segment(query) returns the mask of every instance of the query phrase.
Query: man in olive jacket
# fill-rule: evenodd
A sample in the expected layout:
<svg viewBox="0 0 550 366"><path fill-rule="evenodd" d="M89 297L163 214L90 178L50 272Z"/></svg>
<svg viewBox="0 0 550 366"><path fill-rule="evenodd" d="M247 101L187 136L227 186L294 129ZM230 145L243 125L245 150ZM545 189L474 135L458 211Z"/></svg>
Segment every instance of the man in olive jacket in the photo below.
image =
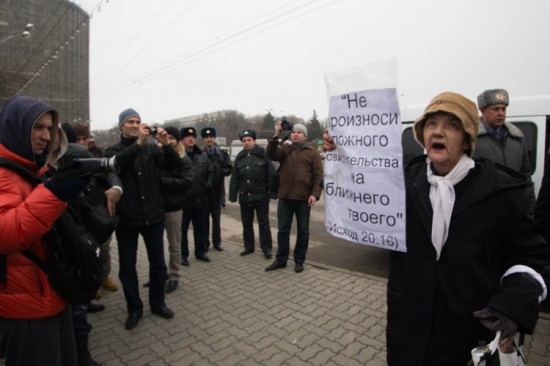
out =
<svg viewBox="0 0 550 366"><path fill-rule="evenodd" d="M309 241L309 227L310 209L318 200L322 191L323 168L322 159L318 150L306 143L307 135L307 128L301 124L294 124L290 138L291 143L279 144L279 135L282 129L281 124L277 123L275 127L275 136L269 140L267 148L267 155L270 159L280 162L280 180L278 194L278 233L277 237L278 249L275 261L265 271L272 271L276 269L286 267L289 254L289 242L293 216L296 215L297 227L297 237L294 252L295 272L302 272Z"/></svg>

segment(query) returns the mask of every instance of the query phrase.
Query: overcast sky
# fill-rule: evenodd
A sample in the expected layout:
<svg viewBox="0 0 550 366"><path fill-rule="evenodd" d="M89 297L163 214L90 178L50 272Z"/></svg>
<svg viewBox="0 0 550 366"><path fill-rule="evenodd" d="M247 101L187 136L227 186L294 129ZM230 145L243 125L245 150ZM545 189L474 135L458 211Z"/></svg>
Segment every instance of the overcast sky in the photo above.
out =
<svg viewBox="0 0 550 366"><path fill-rule="evenodd" d="M425 104L435 95L448 89L474 99L483 89L503 87L514 96L550 94L550 0L452 0L162 0L73 0L93 16L90 22L90 62L91 126L94 130L116 126L119 112L131 106L140 113L144 121L161 123L168 119L234 108L248 115L264 114L270 109L275 116L293 114L308 120L315 109L322 120L329 114L324 74L387 58L396 58L398 67L398 90L401 105Z"/></svg>

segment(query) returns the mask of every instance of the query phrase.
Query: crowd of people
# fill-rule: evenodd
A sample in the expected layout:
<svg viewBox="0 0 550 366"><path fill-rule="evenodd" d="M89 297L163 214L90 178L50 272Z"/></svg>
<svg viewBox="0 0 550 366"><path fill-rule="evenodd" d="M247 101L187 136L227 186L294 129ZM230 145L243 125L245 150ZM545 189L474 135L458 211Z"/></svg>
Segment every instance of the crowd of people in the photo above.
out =
<svg viewBox="0 0 550 366"><path fill-rule="evenodd" d="M522 131L505 121L509 97L505 89L486 90L478 97L479 114L475 103L457 93L445 92L435 97L414 124L414 135L427 154L414 159L404 168L407 200L407 253L392 252L388 285L387 357L389 365L466 365L473 347L492 338L492 332L501 331L503 338L534 331L540 303L546 297L549 265L548 225L550 181L546 176L536 209L528 155ZM260 248L265 258L272 259L274 248L269 217L269 200L277 198L277 248L274 261L264 269L269 272L286 267L290 256L290 230L296 217L297 235L293 255L295 273L303 272L309 243L310 211L323 193L323 162L318 149L307 141L307 126L277 120L266 150L256 144L256 131L247 128L238 134L244 148L231 163L228 154L216 144L216 129L210 126L199 131L204 145L198 146L195 127L154 127L142 121L139 113L131 107L119 113L120 141L104 149L98 148L88 126L62 124L55 108L35 98L17 95L7 100L0 108L0 157L13 161L40 176L58 164L62 141L86 147L86 157L116 158L117 171L104 173L103 189L109 213L118 220L114 235L118 251L118 277L127 306L124 327L129 331L137 327L144 313L136 265L140 235L143 239L148 261L148 305L153 315L169 320L175 315L166 302L166 295L176 291L181 280L181 266L190 266L188 229L193 226L194 257L199 261L210 263L209 248L222 252L221 213L227 195L230 202L239 204L242 225L243 257L256 251L254 219L256 215ZM105 310L96 300L86 304L67 304L51 286L45 273L20 252L28 248L42 258L47 257L47 233L72 200L78 199L90 181L82 177L51 175L35 186L10 169L0 166L0 335L0 352L7 365L97 365L88 349L89 324L85 313ZM110 238L101 244L102 290L117 291L118 286L111 273ZM323 137L326 151L338 150L327 131ZM229 177L229 192L225 192L225 177ZM165 260L165 235L169 257ZM40 333L40 341L36 341L35 329Z"/></svg>

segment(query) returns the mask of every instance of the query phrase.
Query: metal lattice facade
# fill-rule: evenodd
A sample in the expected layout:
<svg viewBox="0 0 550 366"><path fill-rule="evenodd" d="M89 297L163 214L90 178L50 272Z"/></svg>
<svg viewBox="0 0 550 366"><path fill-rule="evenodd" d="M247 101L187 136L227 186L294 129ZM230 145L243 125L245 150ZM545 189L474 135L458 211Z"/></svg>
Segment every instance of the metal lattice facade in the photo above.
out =
<svg viewBox="0 0 550 366"><path fill-rule="evenodd" d="M24 94L36 97L52 105L59 111L62 122L76 122L89 123L89 14L73 3L66 0L1 0L0 5L0 104L14 94ZM33 24L32 30L28 30L27 24ZM30 34L25 33L25 38L23 33L26 29Z"/></svg>

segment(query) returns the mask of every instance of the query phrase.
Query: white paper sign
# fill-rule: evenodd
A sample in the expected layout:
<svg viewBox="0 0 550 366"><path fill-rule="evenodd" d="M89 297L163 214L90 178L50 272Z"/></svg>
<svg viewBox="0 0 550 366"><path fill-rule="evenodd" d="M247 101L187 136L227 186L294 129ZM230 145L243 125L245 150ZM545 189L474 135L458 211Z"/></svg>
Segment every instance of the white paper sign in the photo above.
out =
<svg viewBox="0 0 550 366"><path fill-rule="evenodd" d="M335 151L325 153L325 223L327 231L334 236L357 243L387 249L406 252L406 228L405 193L402 160L401 130L401 120L397 98L396 89L388 88L353 92L331 97L328 127L329 133L338 147Z"/></svg>

